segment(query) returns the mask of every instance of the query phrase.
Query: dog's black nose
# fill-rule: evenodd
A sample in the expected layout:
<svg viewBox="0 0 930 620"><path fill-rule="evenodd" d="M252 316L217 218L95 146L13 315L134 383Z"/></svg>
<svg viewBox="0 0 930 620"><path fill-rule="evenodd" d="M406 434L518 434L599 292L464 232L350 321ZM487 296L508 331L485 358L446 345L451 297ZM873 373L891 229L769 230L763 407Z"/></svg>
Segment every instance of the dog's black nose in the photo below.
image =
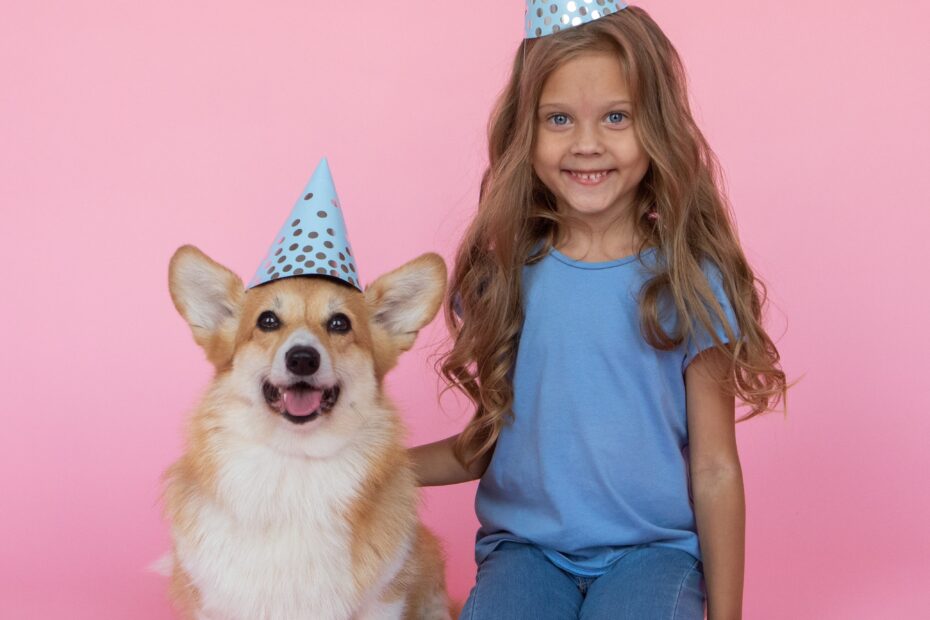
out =
<svg viewBox="0 0 930 620"><path fill-rule="evenodd" d="M287 370L297 375L304 376L313 374L318 370L320 363L320 354L316 349L306 346L296 346L288 351L285 358Z"/></svg>

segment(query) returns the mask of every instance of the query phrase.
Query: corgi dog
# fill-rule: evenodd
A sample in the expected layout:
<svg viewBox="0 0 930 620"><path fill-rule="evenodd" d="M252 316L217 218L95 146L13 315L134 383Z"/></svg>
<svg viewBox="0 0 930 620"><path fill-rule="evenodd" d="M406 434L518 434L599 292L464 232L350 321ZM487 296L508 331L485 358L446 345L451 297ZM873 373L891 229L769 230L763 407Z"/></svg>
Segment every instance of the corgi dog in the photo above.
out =
<svg viewBox="0 0 930 620"><path fill-rule="evenodd" d="M195 619L438 619L451 617L439 540L418 521L416 480L403 443L404 428L396 410L384 392L384 377L439 309L446 285L446 265L437 254L426 254L377 279L364 292L325 276L286 277L246 290L238 276L191 245L179 248L169 263L170 296L215 370L214 379L188 422L186 451L165 473L164 504L174 544L166 560L170 574L169 592L181 614Z"/></svg>

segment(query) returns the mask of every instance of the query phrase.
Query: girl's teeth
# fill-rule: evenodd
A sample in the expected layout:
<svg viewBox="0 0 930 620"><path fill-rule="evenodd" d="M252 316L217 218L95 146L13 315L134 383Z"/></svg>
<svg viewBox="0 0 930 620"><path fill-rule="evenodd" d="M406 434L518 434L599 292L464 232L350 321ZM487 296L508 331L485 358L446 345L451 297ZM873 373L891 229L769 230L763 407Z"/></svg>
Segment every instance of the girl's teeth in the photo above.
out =
<svg viewBox="0 0 930 620"><path fill-rule="evenodd" d="M573 172L572 174L578 177L583 180L588 181L595 181L600 180L604 175L605 177L606 172L590 173L581 173Z"/></svg>

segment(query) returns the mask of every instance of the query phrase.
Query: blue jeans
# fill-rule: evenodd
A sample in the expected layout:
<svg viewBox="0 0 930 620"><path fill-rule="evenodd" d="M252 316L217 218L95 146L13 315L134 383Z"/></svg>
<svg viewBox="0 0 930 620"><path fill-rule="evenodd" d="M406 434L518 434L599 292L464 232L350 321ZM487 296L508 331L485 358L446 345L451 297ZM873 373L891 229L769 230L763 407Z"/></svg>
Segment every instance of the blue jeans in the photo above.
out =
<svg viewBox="0 0 930 620"><path fill-rule="evenodd" d="M573 619L592 620L610 619L651 620L702 620L704 616L705 591L702 564L688 553L676 549L643 546L635 548L619 560L604 574L598 577L580 577L554 566L536 546L503 541L478 567L476 582L463 609L460 620L549 620Z"/></svg>

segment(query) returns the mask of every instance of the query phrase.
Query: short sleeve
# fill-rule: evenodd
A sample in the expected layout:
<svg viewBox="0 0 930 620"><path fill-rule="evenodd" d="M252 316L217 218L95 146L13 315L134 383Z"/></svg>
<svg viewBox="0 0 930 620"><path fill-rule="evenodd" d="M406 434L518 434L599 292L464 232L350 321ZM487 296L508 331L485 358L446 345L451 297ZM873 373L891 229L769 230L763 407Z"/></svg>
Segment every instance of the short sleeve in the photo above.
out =
<svg viewBox="0 0 930 620"><path fill-rule="evenodd" d="M722 275L718 267L712 261L706 260L701 264L713 293L724 313L736 339L740 338L739 326L731 303L723 287ZM695 334L687 339L685 346L685 355L682 365L682 371L703 351L714 346L713 338L698 321L694 321ZM723 325L715 313L711 312L712 323L715 331L722 343L730 343Z"/></svg>

